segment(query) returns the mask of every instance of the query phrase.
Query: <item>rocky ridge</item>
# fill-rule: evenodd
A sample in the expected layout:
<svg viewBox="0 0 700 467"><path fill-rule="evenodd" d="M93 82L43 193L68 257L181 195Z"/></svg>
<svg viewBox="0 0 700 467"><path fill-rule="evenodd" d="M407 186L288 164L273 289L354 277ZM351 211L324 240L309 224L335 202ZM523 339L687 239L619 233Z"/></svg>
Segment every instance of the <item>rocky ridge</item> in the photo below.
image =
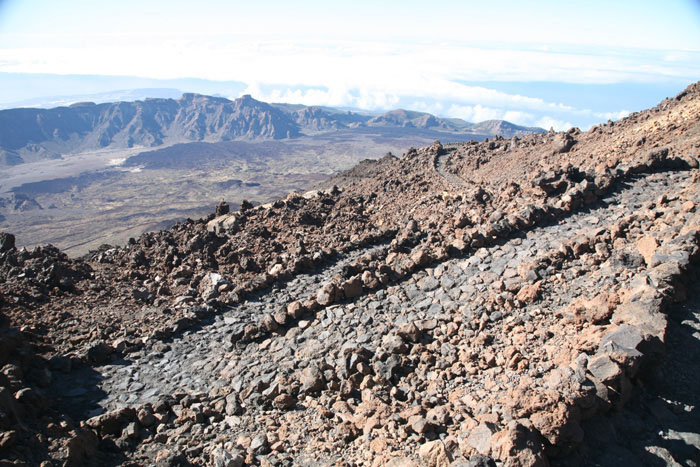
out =
<svg viewBox="0 0 700 467"><path fill-rule="evenodd" d="M231 101L227 99L184 93L180 99L147 99L143 101L108 103L103 104L83 103L51 109L12 109L0 111L0 146L5 152L9 162L16 164L24 160L58 157L63 153L108 148L154 147L166 144L190 141L226 141L234 139L277 139L299 136L299 128L289 119L288 115L276 108L247 96Z"/></svg>
<svg viewBox="0 0 700 467"><path fill-rule="evenodd" d="M1 237L3 344L9 349L3 365L3 436L0 448L7 458L29 462L166 465L319 464L400 465L546 465L576 453L585 436L583 423L623 407L663 357L669 304L685 299L688 274L698 257L700 196L697 151L700 146L700 88L697 84L655 108L594 129L424 148L359 166L332 179L318 191L294 195L265 206L244 205L233 214L223 202L210 217L139 237L124 247L104 247L79 260L71 260L49 247L29 252L15 249L11 235Z"/></svg>
<svg viewBox="0 0 700 467"><path fill-rule="evenodd" d="M440 119L430 114L398 110L377 116L328 108L269 104L245 95L232 101L224 98L187 93L178 99L151 98L142 101L95 104L87 102L49 109L24 108L0 110L0 166L10 166L43 159L56 159L67 153L140 147L151 148L189 142L222 142L236 140L256 141L288 139L310 134L368 127L372 128L428 130L436 134L446 132L462 139L471 138L482 139L491 135L514 136L543 130L535 128L525 128L506 122L486 122L477 126L457 119Z"/></svg>

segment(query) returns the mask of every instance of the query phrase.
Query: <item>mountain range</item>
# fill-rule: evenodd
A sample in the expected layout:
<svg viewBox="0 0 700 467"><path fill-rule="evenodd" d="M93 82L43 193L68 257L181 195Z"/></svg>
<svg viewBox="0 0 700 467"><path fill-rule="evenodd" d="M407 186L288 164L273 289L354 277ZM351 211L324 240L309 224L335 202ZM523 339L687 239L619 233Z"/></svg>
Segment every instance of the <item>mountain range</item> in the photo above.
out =
<svg viewBox="0 0 700 467"><path fill-rule="evenodd" d="M306 135L358 128L429 130L442 133L453 133L461 139L480 139L496 135L511 137L545 130L523 127L499 120L474 124L458 119L443 119L427 113L404 110L394 110L380 115L325 107L265 103L246 95L234 100L185 92L179 99L153 98L138 101L95 104L91 102L79 103L50 109L24 108L0 110L0 166L8 166L45 159L60 158L63 154L96 150L145 147L150 148L178 143L198 141L215 142L237 140L268 140L291 139Z"/></svg>

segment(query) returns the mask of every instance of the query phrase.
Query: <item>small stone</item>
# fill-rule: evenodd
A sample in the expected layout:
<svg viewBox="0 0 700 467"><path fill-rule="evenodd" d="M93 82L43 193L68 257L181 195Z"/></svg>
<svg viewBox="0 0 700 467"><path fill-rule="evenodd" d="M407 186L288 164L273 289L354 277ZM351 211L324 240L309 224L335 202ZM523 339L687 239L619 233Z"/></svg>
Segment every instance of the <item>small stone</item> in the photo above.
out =
<svg viewBox="0 0 700 467"><path fill-rule="evenodd" d="M408 424L413 432L420 434L424 434L431 430L432 426L425 416L421 415L414 415L408 418Z"/></svg>
<svg viewBox="0 0 700 467"><path fill-rule="evenodd" d="M273 406L281 410L289 410L293 409L296 405L296 400L293 395L288 394L284 393L277 396L273 401Z"/></svg>
<svg viewBox="0 0 700 467"><path fill-rule="evenodd" d="M529 304L533 303L539 298L541 285L541 281L536 282L536 283L523 286L517 294L516 299L524 303Z"/></svg>
<svg viewBox="0 0 700 467"><path fill-rule="evenodd" d="M345 298L351 299L357 297L361 295L363 290L363 285L361 277L357 275L346 281L343 285L343 291Z"/></svg>
<svg viewBox="0 0 700 467"><path fill-rule="evenodd" d="M637 248L639 252L644 258L646 264L649 265L651 264L652 258L657 249L659 245L657 239L651 236L643 236L637 243Z"/></svg>
<svg viewBox="0 0 700 467"><path fill-rule="evenodd" d="M155 422L155 417L152 412L152 411L144 408L137 411L137 419L140 424L145 427L151 427Z"/></svg>
<svg viewBox="0 0 700 467"><path fill-rule="evenodd" d="M323 388L324 382L323 376L321 372L318 367L314 365L310 365L302 371L300 379L301 387L301 392L318 392Z"/></svg>
<svg viewBox="0 0 700 467"><path fill-rule="evenodd" d="M239 415L243 413L243 409L239 403L237 395L234 393L230 393L225 397L226 404L225 408L226 414L230 416L235 415Z"/></svg>
<svg viewBox="0 0 700 467"><path fill-rule="evenodd" d="M281 264L277 263L271 267L269 271L268 271L270 275L274 277L280 275L284 270L284 266Z"/></svg>
<svg viewBox="0 0 700 467"><path fill-rule="evenodd" d="M316 300L320 306L326 306L330 305L336 301L336 296L338 292L337 286L333 282L329 282L324 285L316 294Z"/></svg>
<svg viewBox="0 0 700 467"><path fill-rule="evenodd" d="M92 428L99 429L102 433L116 435L121 434L122 428L128 421L128 420L134 416L133 409L119 409L88 419L85 424Z"/></svg>
<svg viewBox="0 0 700 467"><path fill-rule="evenodd" d="M215 448L210 455L210 462L213 467L242 467L244 460L243 454L236 450L230 451L220 448Z"/></svg>
<svg viewBox="0 0 700 467"><path fill-rule="evenodd" d="M91 430L81 428L76 430L76 434L67 442L67 465L81 465L88 460L93 459L98 450L99 439L95 433Z"/></svg>
<svg viewBox="0 0 700 467"><path fill-rule="evenodd" d="M420 248L412 253L410 257L412 262L418 267L422 267L430 263L430 256L428 252L424 249Z"/></svg>
<svg viewBox="0 0 700 467"><path fill-rule="evenodd" d="M298 319L304 314L305 310L303 304L299 301L293 301L287 305L287 314L294 319Z"/></svg>
<svg viewBox="0 0 700 467"><path fill-rule="evenodd" d="M382 345L389 353L396 354L404 354L408 352L408 348L404 342L404 340L397 335L389 334L382 337Z"/></svg>
<svg viewBox="0 0 700 467"><path fill-rule="evenodd" d="M278 311L272 314L273 318L278 325L280 326L284 326L288 323L289 316L286 311L282 310L283 311Z"/></svg>
<svg viewBox="0 0 700 467"><path fill-rule="evenodd" d="M267 438L263 433L254 437L248 449L251 452L257 455L270 453L270 450Z"/></svg>
<svg viewBox="0 0 700 467"><path fill-rule="evenodd" d="M422 331L417 328L415 324L411 322L402 324L397 330L397 335L401 337L404 341L409 342L415 343L419 342L422 336Z"/></svg>
<svg viewBox="0 0 700 467"><path fill-rule="evenodd" d="M642 348L644 341L643 335L634 327L623 324L619 326L616 330L605 335L600 343L600 348L604 347L609 343L613 343L618 346L626 348L639 350Z"/></svg>
<svg viewBox="0 0 700 467"><path fill-rule="evenodd" d="M139 428L137 423L135 422L130 422L126 427L123 432L124 435L132 439L134 439L138 438L139 434Z"/></svg>
<svg viewBox="0 0 700 467"><path fill-rule="evenodd" d="M262 329L268 332L272 332L278 329L279 325L272 314L273 313L268 313L263 316L263 319L261 325Z"/></svg>
<svg viewBox="0 0 700 467"><path fill-rule="evenodd" d="M533 467L544 467L550 465L544 453L543 441L532 428L527 420L509 422L508 426L503 430L495 434L492 439L492 454L494 458L503 460L507 458L509 466L526 465Z"/></svg>
<svg viewBox="0 0 700 467"><path fill-rule="evenodd" d="M423 464L427 467L448 467L452 461L452 457L445 447L444 443L440 440L430 442L426 443L419 447L418 454Z"/></svg>
<svg viewBox="0 0 700 467"><path fill-rule="evenodd" d="M426 292L434 290L439 287L440 283L434 277L428 276L422 279L418 282L418 286L422 291Z"/></svg>

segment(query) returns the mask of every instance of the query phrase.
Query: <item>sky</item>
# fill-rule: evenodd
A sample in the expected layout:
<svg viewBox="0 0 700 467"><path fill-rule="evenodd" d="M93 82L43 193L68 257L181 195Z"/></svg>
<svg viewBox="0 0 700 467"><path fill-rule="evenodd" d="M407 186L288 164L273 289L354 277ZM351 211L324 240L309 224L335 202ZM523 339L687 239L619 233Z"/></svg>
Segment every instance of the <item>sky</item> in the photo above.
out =
<svg viewBox="0 0 700 467"><path fill-rule="evenodd" d="M247 92L260 100L365 109L374 111L407 108L475 122L498 118L524 125L561 129L576 126L582 128L652 106L700 79L700 0L632 1L491 1L401 0L308 1L138 0L103 1L65 0L0 0L0 107L26 102L41 106L56 96L83 97L110 91L138 88L171 88L235 98Z"/></svg>

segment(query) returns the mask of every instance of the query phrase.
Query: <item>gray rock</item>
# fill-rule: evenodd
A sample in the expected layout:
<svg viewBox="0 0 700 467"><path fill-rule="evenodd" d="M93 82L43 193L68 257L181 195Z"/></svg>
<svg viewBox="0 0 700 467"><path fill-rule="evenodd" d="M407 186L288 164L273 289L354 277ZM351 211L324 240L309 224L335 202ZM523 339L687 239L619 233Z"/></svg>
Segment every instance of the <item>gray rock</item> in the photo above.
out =
<svg viewBox="0 0 700 467"><path fill-rule="evenodd" d="M401 367L401 363L400 358L396 355L391 355L385 362L379 361L374 362L373 365L376 374L380 376L387 381L391 381Z"/></svg>
<svg viewBox="0 0 700 467"><path fill-rule="evenodd" d="M0 232L0 254L11 250L15 248L15 238L12 234L4 232Z"/></svg>
<svg viewBox="0 0 700 467"><path fill-rule="evenodd" d="M324 285L316 294L316 300L320 306L326 306L330 305L336 301L338 290L337 286L333 282L329 282Z"/></svg>
<svg viewBox="0 0 700 467"><path fill-rule="evenodd" d="M620 376L622 373L620 366L607 355L600 355L588 361L588 370L599 380L604 383L610 383Z"/></svg>
<svg viewBox="0 0 700 467"><path fill-rule="evenodd" d="M402 338L397 335L390 334L386 335L382 338L382 345L389 353L396 354L403 354L408 352L408 348L404 342Z"/></svg>
<svg viewBox="0 0 700 467"><path fill-rule="evenodd" d="M254 437L249 448L249 452L251 452L257 455L266 454L270 452L269 444L268 443L267 438L263 433Z"/></svg>
<svg viewBox="0 0 700 467"><path fill-rule="evenodd" d="M418 282L418 286L422 291L426 292L431 291L437 289L440 285L439 281L433 277L430 276L426 276Z"/></svg>
<svg viewBox="0 0 700 467"><path fill-rule="evenodd" d="M491 440L494 432L486 423L481 423L470 431L469 435L466 441L470 446L483 455L488 454L491 448Z"/></svg>
<svg viewBox="0 0 700 467"><path fill-rule="evenodd" d="M324 378L322 373L317 366L312 364L303 370L300 377L301 389L302 392L318 392L323 388L324 384Z"/></svg>
<svg viewBox="0 0 700 467"><path fill-rule="evenodd" d="M407 342L412 342L414 343L419 342L422 336L422 331L417 328L412 322L401 324L397 330L397 335L399 336Z"/></svg>
<svg viewBox="0 0 700 467"><path fill-rule="evenodd" d="M616 330L605 335L602 339L599 348L604 348L608 343L613 343L621 347L640 350L640 345L644 343L644 338L637 328L624 324L619 326Z"/></svg>
<svg viewBox="0 0 700 467"><path fill-rule="evenodd" d="M230 416L233 415L238 415L244 412L238 400L237 394L233 393L228 394L225 399L226 400L226 404L225 408L226 414Z"/></svg>
<svg viewBox="0 0 700 467"><path fill-rule="evenodd" d="M230 452L220 448L215 448L210 455L210 461L212 466L217 467L242 467L244 462L244 458L240 451L234 450Z"/></svg>
<svg viewBox="0 0 700 467"><path fill-rule="evenodd" d="M496 467L496 463L490 456L479 454L471 455L469 459L465 464L464 462L464 467Z"/></svg>

